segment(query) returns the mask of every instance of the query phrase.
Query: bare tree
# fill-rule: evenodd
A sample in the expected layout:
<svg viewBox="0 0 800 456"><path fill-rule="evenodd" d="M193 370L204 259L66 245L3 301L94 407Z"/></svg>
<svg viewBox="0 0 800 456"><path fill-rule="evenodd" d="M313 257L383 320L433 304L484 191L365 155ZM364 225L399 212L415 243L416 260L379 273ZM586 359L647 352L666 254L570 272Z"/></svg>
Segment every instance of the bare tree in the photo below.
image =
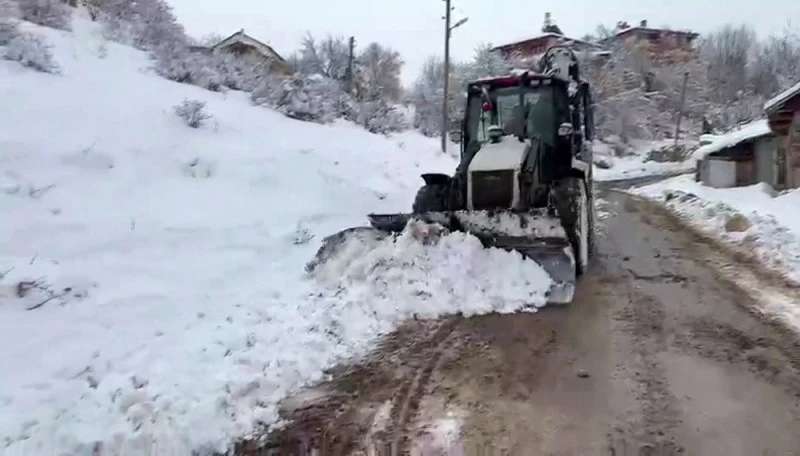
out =
<svg viewBox="0 0 800 456"><path fill-rule="evenodd" d="M753 29L745 24L737 26L728 24L720 29L707 35L701 44L700 48L705 62L707 62L709 82L715 89L715 101L730 100L740 96L742 92L748 89L748 79L747 75L748 63L756 42L756 35Z"/></svg>
<svg viewBox="0 0 800 456"><path fill-rule="evenodd" d="M376 43L370 43L358 58L358 78L359 92L363 100L371 101L382 100L395 102L399 100L402 94L402 84L400 78L403 61L400 56L399 52Z"/></svg>
<svg viewBox="0 0 800 456"><path fill-rule="evenodd" d="M415 107L414 126L427 136L438 136L441 131L441 116L442 97L444 93L444 74L443 61L437 57L429 57L424 64L411 90L409 98ZM459 73L464 65L454 65L450 72L449 97L456 102L448 104L449 108L448 117L451 123L456 122L464 105L458 102L461 92L460 85L461 77Z"/></svg>
<svg viewBox="0 0 800 456"><path fill-rule="evenodd" d="M787 26L782 34L769 36L765 42L759 44L754 53L752 68L750 73L751 83L755 91L766 96L772 95L794 84L800 76L800 35L797 30Z"/></svg>
<svg viewBox="0 0 800 456"><path fill-rule="evenodd" d="M308 75L316 74L339 81L343 81L347 75L347 71L349 58L349 48L347 42L344 37L334 37L330 35L318 43L310 33L303 40L298 61L298 71L303 74Z"/></svg>

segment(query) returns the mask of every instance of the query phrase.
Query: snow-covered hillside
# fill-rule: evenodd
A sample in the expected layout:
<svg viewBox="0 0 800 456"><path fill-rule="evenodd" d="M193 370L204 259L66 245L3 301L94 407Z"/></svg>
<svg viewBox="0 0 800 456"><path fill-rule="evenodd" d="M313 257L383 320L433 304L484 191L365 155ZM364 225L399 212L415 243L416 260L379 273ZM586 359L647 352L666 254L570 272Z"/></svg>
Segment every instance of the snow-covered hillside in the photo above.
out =
<svg viewBox="0 0 800 456"><path fill-rule="evenodd" d="M408 237L352 246L343 257L324 266L317 282L303 273L324 237L348 226L364 225L367 212L408 210L423 171L453 172L455 161L437 151L438 142L411 132L386 138L345 123L328 126L294 121L268 109L252 106L241 93L218 94L168 81L153 74L146 54L102 40L93 23L76 19L72 33L23 24L23 28L47 37L62 74L42 74L13 62L0 60L0 361L0 454L188 454L188 450L221 449L260 426L276 424L278 401L305 384L320 379L324 368L346 357L364 354L381 334L415 313L511 311L524 302L540 305L550 281L539 266L512 253L482 249L474 238L453 233L429 248ZM202 128L190 129L172 111L185 97L205 101L212 119Z"/></svg>

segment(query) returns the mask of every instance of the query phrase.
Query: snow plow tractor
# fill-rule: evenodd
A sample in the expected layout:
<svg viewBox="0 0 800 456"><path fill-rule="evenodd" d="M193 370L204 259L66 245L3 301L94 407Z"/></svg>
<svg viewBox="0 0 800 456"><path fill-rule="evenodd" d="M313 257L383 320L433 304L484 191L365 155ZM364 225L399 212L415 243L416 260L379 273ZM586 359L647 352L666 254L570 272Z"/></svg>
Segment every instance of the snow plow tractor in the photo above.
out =
<svg viewBox="0 0 800 456"><path fill-rule="evenodd" d="M401 232L411 219L440 225L452 231L466 231L479 238L485 246L516 251L540 264L554 281L547 298L549 303L567 303L572 301L577 277L586 269L592 254L594 237L594 202L592 192L591 141L593 134L592 100L589 84L581 80L576 55L566 47L553 47L544 55L537 72L525 71L509 76L478 80L468 84L466 108L460 131L460 162L453 176L441 174L423 174L424 185L418 191L410 214L368 214L372 228L387 232Z"/></svg>

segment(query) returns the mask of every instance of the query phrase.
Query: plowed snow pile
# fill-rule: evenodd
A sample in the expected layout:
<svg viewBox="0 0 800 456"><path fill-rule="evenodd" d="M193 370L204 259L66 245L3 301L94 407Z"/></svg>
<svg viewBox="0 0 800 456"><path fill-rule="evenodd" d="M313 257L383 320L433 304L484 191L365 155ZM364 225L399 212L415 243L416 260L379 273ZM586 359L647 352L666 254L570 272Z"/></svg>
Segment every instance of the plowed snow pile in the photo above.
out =
<svg viewBox="0 0 800 456"><path fill-rule="evenodd" d="M452 172L456 163L437 151L437 142L409 132L386 139L349 124L326 126L295 121L267 109L252 106L242 93L219 94L167 81L152 74L148 57L130 48L106 42L91 22L76 20L73 34L23 24L25 29L45 36L62 71L57 75L43 74L0 59L0 455L186 454L225 450L238 438L278 422L276 403L306 385L321 379L326 366L367 353L381 334L412 314L432 316L440 313L510 311L522 304L540 304L548 279L536 265L508 252L482 250L478 241L460 233L425 243L405 234L396 240L376 240L319 266L315 281L303 270L326 235L366 223L366 213L408 209L423 172ZM204 101L213 119L200 129L188 128L171 109L187 97Z"/></svg>
<svg viewBox="0 0 800 456"><path fill-rule="evenodd" d="M435 231L429 235L427 231L432 227L420 222L412 223L398 236L386 236L356 233L342 240L338 251L314 270L313 275L327 290L324 299L330 302L330 308L345 306L348 312L372 314L377 331L384 331L400 320L414 316L429 317L460 312L466 316L489 311L504 313L544 306L551 281L546 272L535 262L523 259L519 253L494 248L485 249L476 237L460 232L451 233Z"/></svg>

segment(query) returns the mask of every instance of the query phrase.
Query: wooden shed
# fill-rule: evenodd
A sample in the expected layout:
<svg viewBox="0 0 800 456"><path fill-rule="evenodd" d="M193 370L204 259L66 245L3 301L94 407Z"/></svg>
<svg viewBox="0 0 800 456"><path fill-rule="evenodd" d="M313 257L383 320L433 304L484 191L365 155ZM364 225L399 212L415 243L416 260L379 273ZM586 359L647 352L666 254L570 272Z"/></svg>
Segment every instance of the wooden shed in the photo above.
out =
<svg viewBox="0 0 800 456"><path fill-rule="evenodd" d="M769 127L778 137L782 172L785 177L785 188L800 188L800 81L792 87L780 93L764 105L765 112L768 117Z"/></svg>
<svg viewBox="0 0 800 456"><path fill-rule="evenodd" d="M706 185L717 188L725 188L751 185L761 182L766 183L775 188L780 186L780 176L777 158L777 147L775 134L769 130L766 118L742 126L738 129L714 138L710 143L699 148L694 154L698 161L696 177Z"/></svg>

